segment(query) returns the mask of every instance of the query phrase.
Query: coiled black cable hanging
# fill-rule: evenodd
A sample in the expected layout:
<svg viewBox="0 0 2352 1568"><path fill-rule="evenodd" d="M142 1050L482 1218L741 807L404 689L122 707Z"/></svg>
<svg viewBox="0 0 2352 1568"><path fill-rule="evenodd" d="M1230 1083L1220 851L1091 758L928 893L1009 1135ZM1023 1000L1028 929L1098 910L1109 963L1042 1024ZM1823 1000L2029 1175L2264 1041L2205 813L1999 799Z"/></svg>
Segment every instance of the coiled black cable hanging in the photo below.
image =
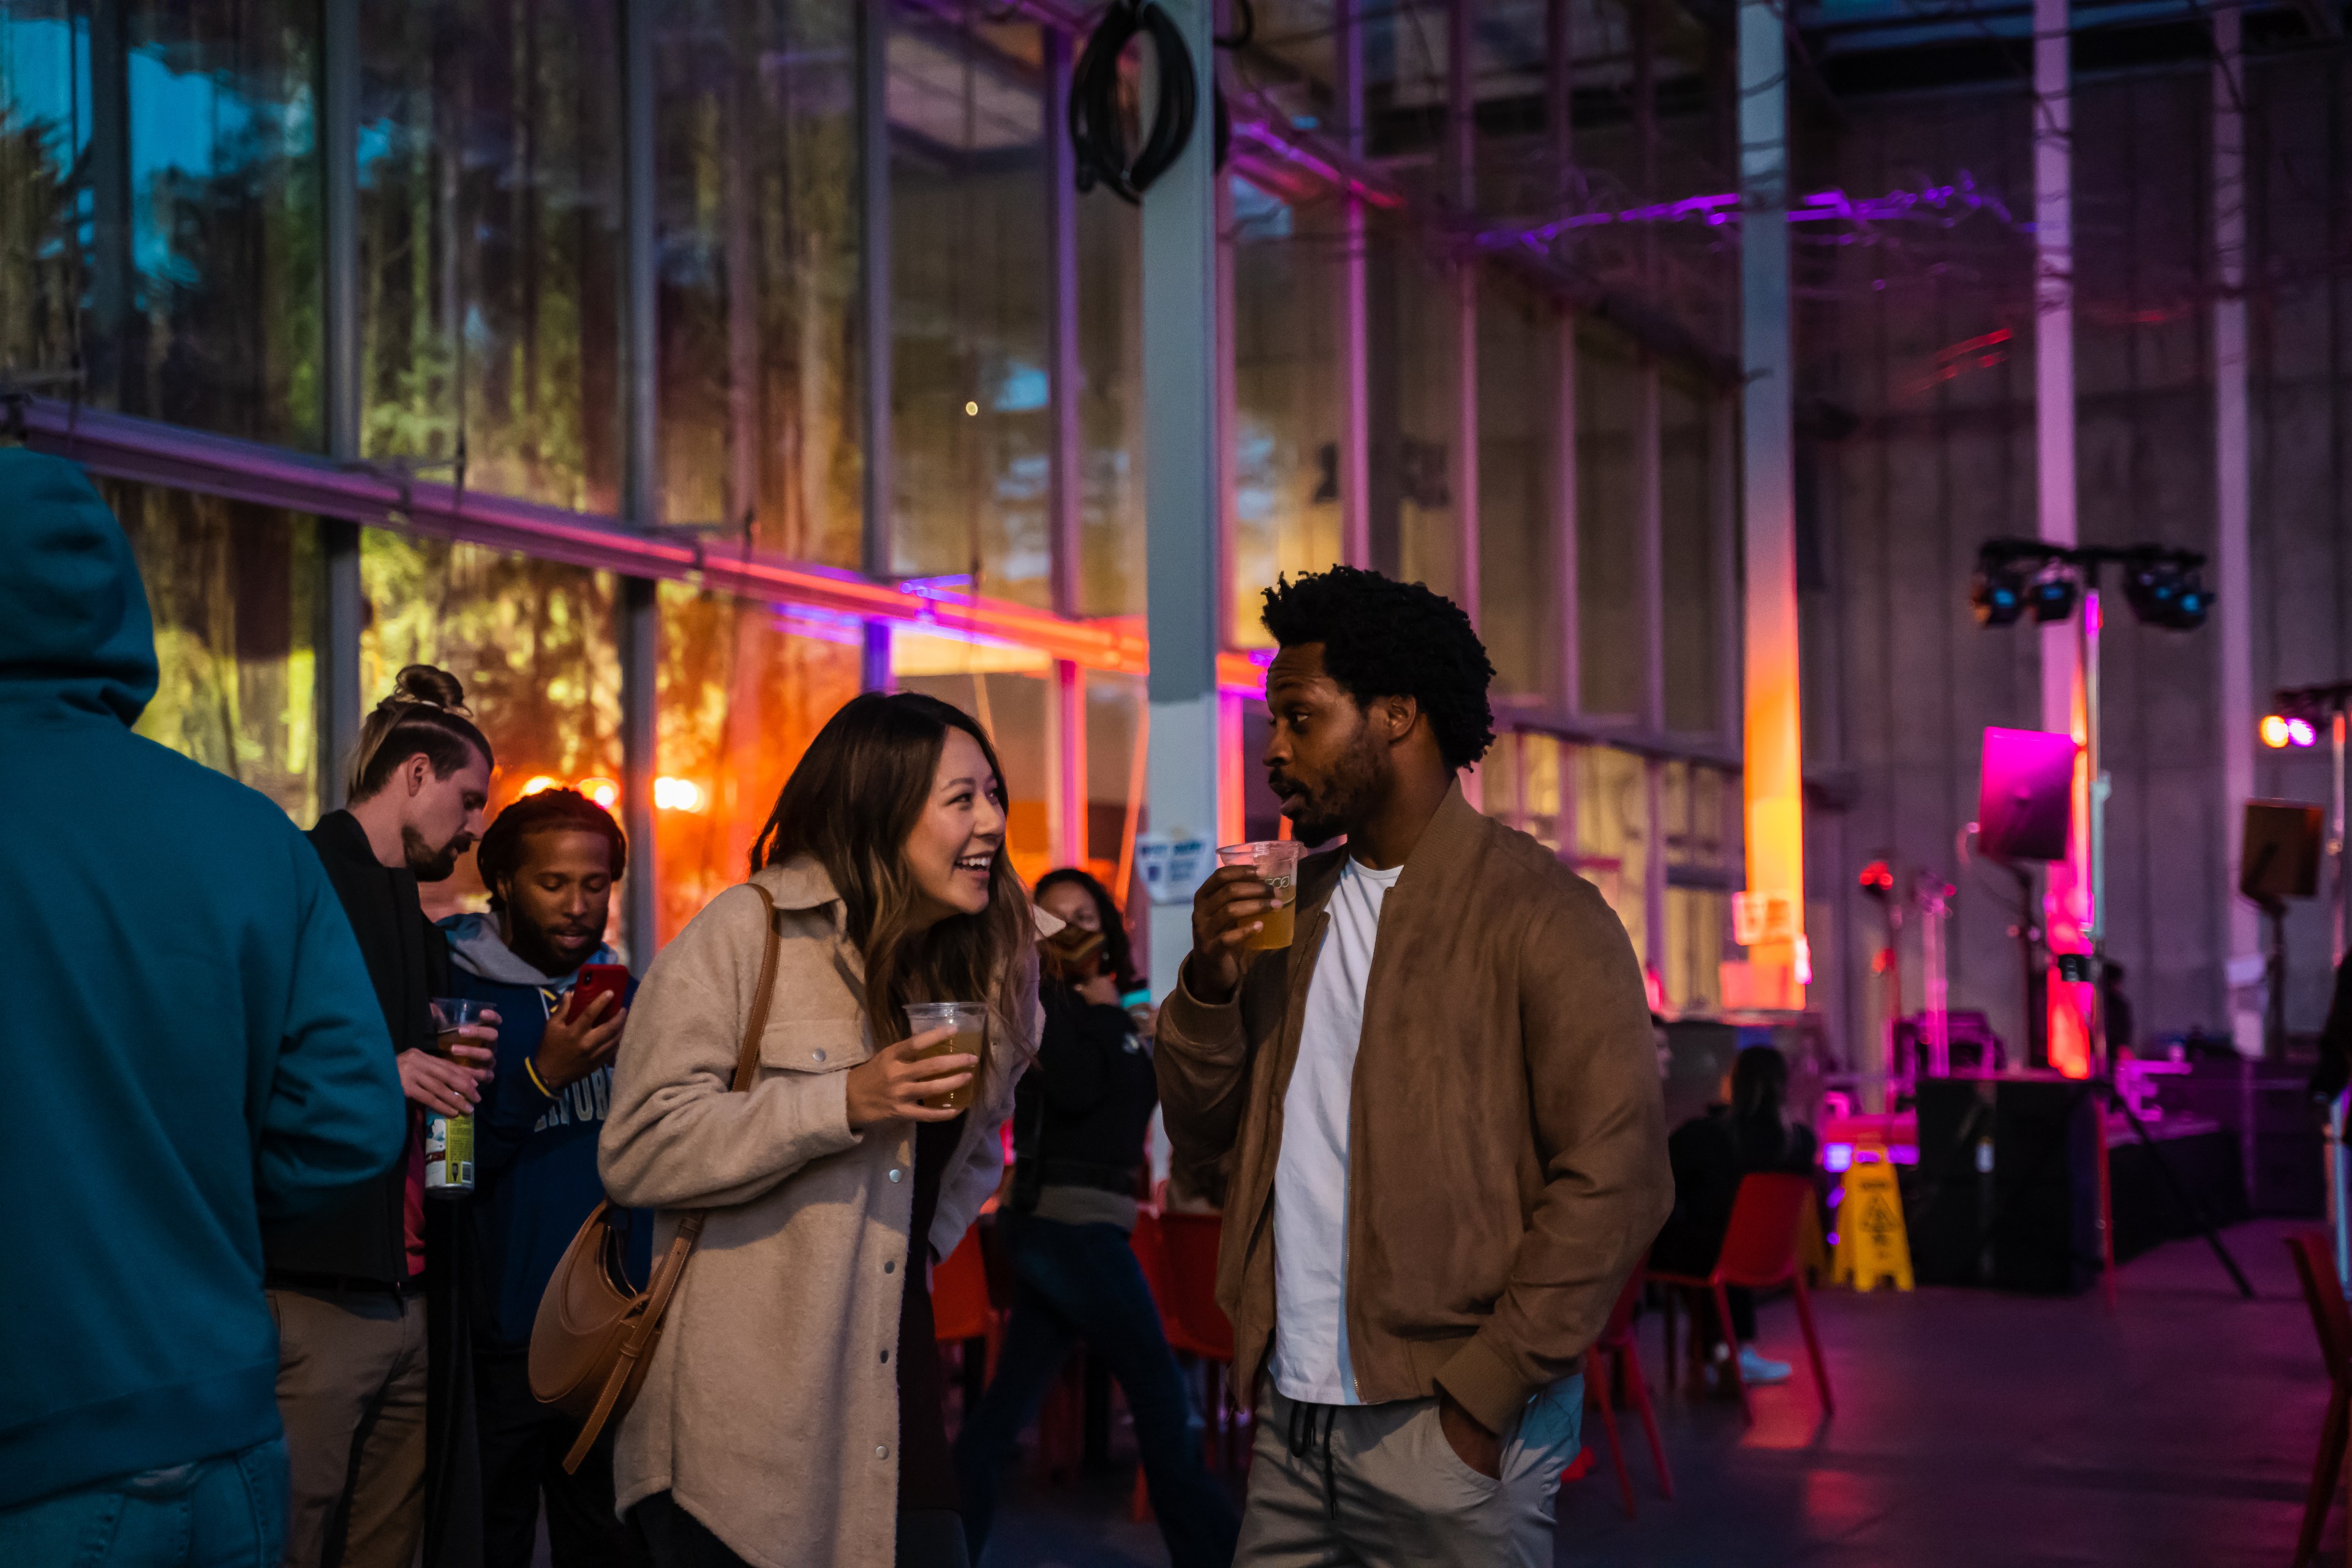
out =
<svg viewBox="0 0 2352 1568"><path fill-rule="evenodd" d="M1087 191L1099 184L1131 204L1139 204L1141 194L1173 164L1190 141L1198 113L1199 81L1192 58L1175 23L1155 0L1114 0L1087 41L1073 71L1067 128L1076 155L1077 189ZM1158 73L1157 104L1141 147L1130 160L1119 115L1119 60L1138 34L1148 36ZM1229 148L1230 122L1222 93L1212 90L1215 166L1223 168ZM1243 47L1255 31L1249 0L1236 0L1243 22L1237 34L1214 40L1222 47Z"/></svg>

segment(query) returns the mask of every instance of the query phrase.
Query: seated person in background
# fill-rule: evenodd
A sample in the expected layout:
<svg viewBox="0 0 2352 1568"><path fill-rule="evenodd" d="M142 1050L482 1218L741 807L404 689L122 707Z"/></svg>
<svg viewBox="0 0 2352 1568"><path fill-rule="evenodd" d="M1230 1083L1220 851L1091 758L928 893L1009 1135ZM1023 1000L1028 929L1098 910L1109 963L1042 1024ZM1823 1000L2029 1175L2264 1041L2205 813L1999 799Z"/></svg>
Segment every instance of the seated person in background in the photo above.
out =
<svg viewBox="0 0 2352 1568"><path fill-rule="evenodd" d="M1129 1238L1134 1227L1146 1131L1158 1100L1150 1046L1122 998L1139 988L1119 911L1106 888L1084 871L1062 868L1040 879L1034 901L1073 930L1099 934L1100 946L1055 976L1052 952L1042 982L1045 1024L1038 1066L1018 1087L1014 1117L1015 1153L1010 1199L998 1212L998 1231L1017 1279L1017 1292L992 1381L964 1423L955 1451L971 1556L980 1562L1002 1474L1062 1364L1080 1337L1101 1357L1126 1394L1154 1510L1176 1568L1223 1568L1233 1558L1238 1528L1237 1510L1208 1474L1191 1422L1191 1401Z"/></svg>
<svg viewBox="0 0 2352 1568"><path fill-rule="evenodd" d="M573 1475L562 1468L579 1426L530 1394L527 1351L541 1299L562 1253L605 1193L597 1167L597 1141L610 1104L613 1059L636 983L589 998L573 1016L570 994L584 964L619 962L604 940L614 885L626 870L626 841L608 812L572 789L549 789L509 804L482 836L477 865L491 897L491 912L447 919L455 994L496 1006L502 1019L494 1083L478 1112L478 1225L484 1283L482 1314L473 1338L485 1518L485 1568L528 1568L543 1491L554 1568L646 1563L635 1529L615 1518L611 1426ZM641 1287L649 1274L650 1215L632 1214L626 1272Z"/></svg>
<svg viewBox="0 0 2352 1568"><path fill-rule="evenodd" d="M1809 1127L1787 1119L1788 1062L1777 1048L1759 1046L1739 1051L1729 1077L1729 1100L1685 1123L1669 1137L1668 1151L1675 1185L1675 1205L1651 1251L1651 1266L1658 1271L1703 1276L1714 1269L1741 1180L1750 1173L1780 1172L1811 1174L1816 1163L1816 1138ZM1741 1377L1751 1386L1784 1382L1791 1374L1789 1363L1765 1358L1752 1345L1757 1331L1753 1293L1733 1287L1727 1293L1739 1350ZM1731 1354L1709 1301L1697 1313L1710 1348L1706 1376L1711 1386L1720 1381L1718 1365Z"/></svg>

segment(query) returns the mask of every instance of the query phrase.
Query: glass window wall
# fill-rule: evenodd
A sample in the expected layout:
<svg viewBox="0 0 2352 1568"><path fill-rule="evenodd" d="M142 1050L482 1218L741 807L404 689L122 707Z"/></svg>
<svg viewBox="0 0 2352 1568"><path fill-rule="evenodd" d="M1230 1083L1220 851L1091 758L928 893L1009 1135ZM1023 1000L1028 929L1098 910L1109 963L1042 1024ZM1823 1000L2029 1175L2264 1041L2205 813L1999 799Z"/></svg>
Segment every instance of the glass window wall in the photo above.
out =
<svg viewBox="0 0 2352 1568"><path fill-rule="evenodd" d="M1640 484L1634 447L1639 373L1633 356L1610 336L1584 331L1579 335L1577 411L1578 470L1579 635L1583 710L1589 713L1634 718L1643 708L1644 647L1641 560Z"/></svg>
<svg viewBox="0 0 2352 1568"><path fill-rule="evenodd" d="M656 21L660 458L666 521L714 527L717 534L787 556L855 569L861 560L863 339L857 297L861 228L855 8L849 0L692 0L661 8Z"/></svg>
<svg viewBox="0 0 2352 1568"><path fill-rule="evenodd" d="M266 794L307 828L319 812L314 630L318 619L319 529L310 517L189 493L101 479L96 488L124 527L143 581L154 626L159 686L134 731Z"/></svg>
<svg viewBox="0 0 2352 1568"><path fill-rule="evenodd" d="M320 168L316 141L319 7L303 0L105 0L86 5L0 5L0 365L38 392L209 431L309 448L321 444Z"/></svg>
<svg viewBox="0 0 2352 1568"><path fill-rule="evenodd" d="M898 574L968 584L978 593L1042 606L1050 604L1050 410L1046 330L1050 300L1040 42L1034 24L1006 23L956 28L925 16L903 14L894 19L888 40L888 109L891 135L894 537Z"/></svg>
<svg viewBox="0 0 2352 1568"><path fill-rule="evenodd" d="M667 942L713 897L745 878L751 844L764 826L786 779L823 724L859 689L861 632L856 621L666 583L659 591L660 660L657 675L656 816L657 941Z"/></svg>
<svg viewBox="0 0 2352 1568"><path fill-rule="evenodd" d="M1079 420L1082 442L1081 552L1078 614L1090 616L1141 615L1146 608L1142 482L1143 423L1141 347L1139 211L1099 188L1078 202Z"/></svg>
<svg viewBox="0 0 2352 1568"><path fill-rule="evenodd" d="M1557 312L1529 294L1492 275L1481 283L1479 322L1479 511L1481 569L1480 632L1496 672L1496 697L1542 702L1556 699L1559 664L1550 454L1556 420Z"/></svg>
<svg viewBox="0 0 2352 1568"><path fill-rule="evenodd" d="M527 791L535 780L573 784L609 806L617 806L622 773L618 658L614 621L615 580L609 574L452 542L370 528L362 533L361 567L365 610L360 649L363 706L387 695L398 668L414 662L439 666L459 679L477 723L496 752L491 797L493 813ZM485 894L469 853L448 881L424 889L427 909L435 917L483 904ZM636 956L649 959L654 945L646 942Z"/></svg>
<svg viewBox="0 0 2352 1568"><path fill-rule="evenodd" d="M1694 734L1715 734L1720 727L1717 707L1718 655L1717 602L1720 568L1717 540L1713 437L1708 395L1696 380L1661 371L1660 464L1665 718L1669 729Z"/></svg>
<svg viewBox="0 0 2352 1568"><path fill-rule="evenodd" d="M359 215L363 454L392 465L555 506L609 514L617 509L620 485L621 87L616 0L562 0L530 5L488 6L450 0L360 6L361 91Z"/></svg>
<svg viewBox="0 0 2352 1568"><path fill-rule="evenodd" d="M1636 954L1647 968L1655 957L1648 952L1646 902L1647 868L1654 836L1649 819L1645 763L1640 757L1607 747L1588 747L1575 750L1573 805L1577 822L1577 868L1598 886L1630 933Z"/></svg>
<svg viewBox="0 0 2352 1568"><path fill-rule="evenodd" d="M1237 176L1230 180L1234 214L1231 257L1234 279L1233 560L1229 569L1231 641L1244 648L1272 646L1260 620L1263 591L1281 575L1324 570L1339 559L1339 444L1343 414L1338 367L1336 211L1300 207Z"/></svg>

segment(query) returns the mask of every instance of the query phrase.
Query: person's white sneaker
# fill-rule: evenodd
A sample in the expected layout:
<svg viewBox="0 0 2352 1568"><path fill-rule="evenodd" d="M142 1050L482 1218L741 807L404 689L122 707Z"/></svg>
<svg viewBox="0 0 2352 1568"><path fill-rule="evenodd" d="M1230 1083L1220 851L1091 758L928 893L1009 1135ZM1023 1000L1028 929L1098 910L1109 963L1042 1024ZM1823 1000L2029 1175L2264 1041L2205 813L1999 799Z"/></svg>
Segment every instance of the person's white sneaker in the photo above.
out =
<svg viewBox="0 0 2352 1568"><path fill-rule="evenodd" d="M1751 1346L1742 1346L1739 1352L1740 1373L1743 1381L1750 1386L1767 1386L1786 1382L1792 1374L1791 1363L1768 1359Z"/></svg>

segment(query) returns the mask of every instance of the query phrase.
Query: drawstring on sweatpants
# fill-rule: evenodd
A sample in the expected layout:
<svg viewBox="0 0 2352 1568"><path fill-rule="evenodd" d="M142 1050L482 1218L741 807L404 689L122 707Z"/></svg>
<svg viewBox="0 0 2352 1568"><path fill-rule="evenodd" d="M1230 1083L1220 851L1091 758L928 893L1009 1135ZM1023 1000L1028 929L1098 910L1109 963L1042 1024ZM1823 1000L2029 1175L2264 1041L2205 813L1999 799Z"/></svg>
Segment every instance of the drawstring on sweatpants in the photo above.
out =
<svg viewBox="0 0 2352 1568"><path fill-rule="evenodd" d="M1327 1518L1337 1519L1335 1467L1331 1450L1331 1436L1339 1407L1293 1401L1287 1425L1286 1449L1294 1459L1311 1461L1312 1451L1319 1440L1322 1452L1322 1467L1326 1495ZM1319 1437L1317 1431L1318 1415L1321 1418Z"/></svg>

